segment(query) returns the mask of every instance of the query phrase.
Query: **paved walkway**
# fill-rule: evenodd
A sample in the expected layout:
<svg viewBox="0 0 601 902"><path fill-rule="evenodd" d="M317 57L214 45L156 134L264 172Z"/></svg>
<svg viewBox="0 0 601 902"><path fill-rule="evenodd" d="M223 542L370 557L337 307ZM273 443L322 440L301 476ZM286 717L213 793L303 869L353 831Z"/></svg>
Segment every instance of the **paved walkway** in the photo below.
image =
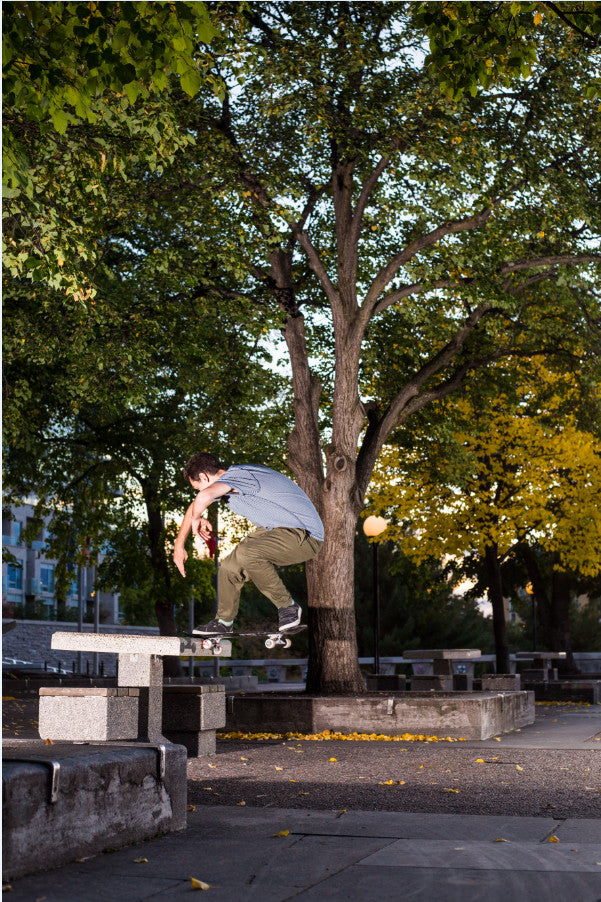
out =
<svg viewBox="0 0 601 902"><path fill-rule="evenodd" d="M542 706L533 725L486 742L432 743L253 741L221 741L216 757L189 763L189 830L15 881L10 902L138 902L187 899L194 890L190 877L209 885L205 898L220 902L315 902L413 900L427 902L539 902L547 898L586 902L601 901L601 707Z"/></svg>

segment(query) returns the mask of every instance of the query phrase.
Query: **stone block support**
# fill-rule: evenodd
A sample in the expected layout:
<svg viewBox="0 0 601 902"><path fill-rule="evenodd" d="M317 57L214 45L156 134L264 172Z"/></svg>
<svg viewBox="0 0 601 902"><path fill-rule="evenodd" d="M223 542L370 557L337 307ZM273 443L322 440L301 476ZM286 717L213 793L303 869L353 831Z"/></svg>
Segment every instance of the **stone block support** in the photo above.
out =
<svg viewBox="0 0 601 902"><path fill-rule="evenodd" d="M216 754L216 730L223 728L226 722L225 689L223 685L194 685L184 686L171 684L163 687L163 718L162 725L164 734L169 741L179 743L185 746L189 757Z"/></svg>
<svg viewBox="0 0 601 902"><path fill-rule="evenodd" d="M108 741L137 739L138 731L139 690L131 688L101 688L41 687L39 701L39 732L42 739L50 739L54 741Z"/></svg>

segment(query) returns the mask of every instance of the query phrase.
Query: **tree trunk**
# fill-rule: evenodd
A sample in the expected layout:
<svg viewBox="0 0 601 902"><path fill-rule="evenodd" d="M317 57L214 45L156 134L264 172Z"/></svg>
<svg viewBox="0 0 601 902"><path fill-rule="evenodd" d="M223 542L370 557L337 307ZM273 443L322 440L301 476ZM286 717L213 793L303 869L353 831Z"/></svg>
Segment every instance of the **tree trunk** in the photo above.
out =
<svg viewBox="0 0 601 902"><path fill-rule="evenodd" d="M158 494L150 484L146 483L143 487L143 493L147 511L148 522L147 530L153 579L153 588L155 607L160 635L171 636L177 635L174 608L171 596L171 574L166 555L164 522ZM166 656L163 660L164 672L165 676L181 676L181 663L179 658L174 656Z"/></svg>
<svg viewBox="0 0 601 902"><path fill-rule="evenodd" d="M509 650L506 626L501 573L498 557L497 547L495 543L491 543L485 550L485 559L487 575L488 587L493 613L493 626L495 643L496 665L497 673L509 673Z"/></svg>
<svg viewBox="0 0 601 902"><path fill-rule="evenodd" d="M356 518L352 512L334 519L331 511L326 508L325 518L326 538L324 545L317 559L308 563L307 574L309 597L309 660L306 691L310 693L329 693L360 694L365 692L365 684L359 668L354 603L354 545Z"/></svg>
<svg viewBox="0 0 601 902"><path fill-rule="evenodd" d="M559 669L565 672L574 672L575 664L571 647L570 624L571 580L569 574L565 572L554 570L552 576L551 633L551 651L566 652L566 660L559 663Z"/></svg>

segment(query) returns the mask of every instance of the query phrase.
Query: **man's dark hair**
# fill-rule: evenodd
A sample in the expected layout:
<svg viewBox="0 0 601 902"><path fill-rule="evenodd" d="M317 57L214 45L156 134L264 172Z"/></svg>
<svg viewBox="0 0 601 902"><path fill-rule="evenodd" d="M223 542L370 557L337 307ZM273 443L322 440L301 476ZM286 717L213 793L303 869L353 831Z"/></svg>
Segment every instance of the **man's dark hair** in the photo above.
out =
<svg viewBox="0 0 601 902"><path fill-rule="evenodd" d="M208 475L213 475L226 468L221 463L214 455L208 452L198 452L190 457L185 466L183 472L184 478L188 481L198 479L200 474L204 473Z"/></svg>

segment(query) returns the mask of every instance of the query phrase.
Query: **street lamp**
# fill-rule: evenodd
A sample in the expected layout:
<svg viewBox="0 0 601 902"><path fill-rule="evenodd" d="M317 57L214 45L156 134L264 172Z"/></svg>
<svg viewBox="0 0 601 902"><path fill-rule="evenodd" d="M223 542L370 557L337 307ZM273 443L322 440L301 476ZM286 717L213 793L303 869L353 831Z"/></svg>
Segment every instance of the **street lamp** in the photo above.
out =
<svg viewBox="0 0 601 902"><path fill-rule="evenodd" d="M372 543L373 551L373 570L372 574L373 582L373 618L374 640L374 674L379 674L380 667L379 658L380 611L379 596L378 561L378 543ZM385 518L372 515L364 519L363 528L366 537L371 538L378 536L386 529L388 524Z"/></svg>

